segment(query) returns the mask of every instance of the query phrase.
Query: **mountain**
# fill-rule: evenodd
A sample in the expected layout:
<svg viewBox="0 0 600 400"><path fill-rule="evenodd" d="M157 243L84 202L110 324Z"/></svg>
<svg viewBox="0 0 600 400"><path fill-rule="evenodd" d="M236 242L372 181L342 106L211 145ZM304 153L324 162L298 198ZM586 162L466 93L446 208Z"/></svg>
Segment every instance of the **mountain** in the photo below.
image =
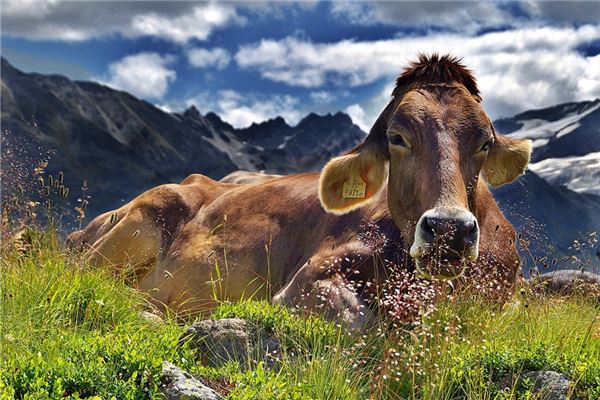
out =
<svg viewBox="0 0 600 400"><path fill-rule="evenodd" d="M55 176L63 170L65 182L73 188L78 188L86 179L91 198L88 215L94 215L114 208L145 190L159 184L180 181L190 174L199 172L216 179L238 169L263 170L274 173L318 170L331 155L338 154L358 143L366 135L344 114L319 116L311 113L293 128L280 118L253 125L245 129L235 129L213 113L202 115L193 106L181 113L167 113L147 102L136 98L125 92L114 90L97 83L74 81L62 76L22 73L2 57L1 64L1 107L3 156L8 156L5 151L20 152L33 160L42 153L51 155L46 172ZM3 191L6 195L11 189L3 178Z"/></svg>
<svg viewBox="0 0 600 400"><path fill-rule="evenodd" d="M523 112L512 117L495 121L494 125L498 131L515 138L527 138L533 141L532 161L526 175L515 184L496 190L494 194L509 219L526 240L531 242L531 250L534 255L560 257L577 254L580 259L590 259L598 265L600 256L593 232L600 234L600 98L596 100L562 104L547 108ZM582 262L576 262L569 267L578 267Z"/></svg>
<svg viewBox="0 0 600 400"><path fill-rule="evenodd" d="M554 186L564 186L576 192L600 195L600 98L593 101L562 104L543 109L528 111L509 118L497 120L494 124L498 130L515 138L523 138L532 139L534 151L529 169L548 181Z"/></svg>
<svg viewBox="0 0 600 400"><path fill-rule="evenodd" d="M595 266L600 266L600 261L596 255L599 250L594 240L596 236L589 236L594 232L600 233L600 196L574 192L565 187L553 185L533 172L528 171L517 182L494 190L493 194L503 212L523 240L519 242L522 257L528 267L533 266L533 258L541 258L545 256L562 260L554 266L548 261L549 269L565 266L571 268L581 267L581 261L590 260ZM575 254L580 262L574 259L566 260L562 259ZM526 275L529 268L525 268Z"/></svg>
<svg viewBox="0 0 600 400"><path fill-rule="evenodd" d="M279 117L241 129L235 129L214 113L209 113L203 117L193 106L180 115L188 126L201 131L207 128L207 122L212 125L213 133L208 139L211 144L227 154L239 169L284 174L319 170L331 157L351 148L360 142L366 135L358 126L354 125L350 117L342 112L322 116L312 113L303 118L295 127L289 126L283 118Z"/></svg>
<svg viewBox="0 0 600 400"><path fill-rule="evenodd" d="M203 115L193 106L180 113L167 113L149 103L122 92L92 82L74 82L64 77L21 73L2 58L1 90L2 98L2 193L15 192L14 178L5 173L6 167L33 160L41 153L52 152L47 172L55 176L61 171L75 195L81 182L87 180L91 199L88 215L94 216L103 211L113 209L149 188L164 183L180 181L191 173L202 173L216 179L238 169L284 174L320 169L329 158L355 146L366 136L346 114L308 115L294 127L279 117L238 130L213 113ZM497 131L519 138L530 138L535 142L532 163L526 175L514 184L493 191L495 198L528 247L522 251L523 257L563 257L580 251L572 247L575 240L584 243L591 233L600 230L600 100L563 104L539 110L533 110L495 121ZM592 242L583 258L591 256L598 263ZM22 182L28 180L11 171Z"/></svg>

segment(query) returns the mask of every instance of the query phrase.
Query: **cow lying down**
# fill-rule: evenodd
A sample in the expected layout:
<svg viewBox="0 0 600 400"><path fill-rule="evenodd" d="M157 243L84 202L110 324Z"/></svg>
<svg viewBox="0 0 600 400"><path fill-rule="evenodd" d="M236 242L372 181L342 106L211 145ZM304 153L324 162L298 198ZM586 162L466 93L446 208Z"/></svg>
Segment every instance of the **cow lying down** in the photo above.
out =
<svg viewBox="0 0 600 400"><path fill-rule="evenodd" d="M199 313L211 310L221 299L271 298L274 302L311 309L318 305L323 312L354 327L361 327L368 318L369 295L390 273L390 268L402 268L430 279L455 281L466 286L474 282L491 283L500 293L511 294L519 266L514 230L499 209L488 187L508 184L522 175L530 158L531 141L511 139L497 133L481 105L480 95L473 74L452 57L431 55L414 62L398 77L391 99L362 143L347 153L330 160L320 173L308 173L247 181L243 184L218 182L201 175L191 175L179 184L166 184L149 190L120 208L98 216L84 229L71 234L70 243L82 249L90 263L117 267L132 266L137 276L137 287L150 293L155 302L180 312ZM353 282L370 282L363 285L349 285Z"/></svg>

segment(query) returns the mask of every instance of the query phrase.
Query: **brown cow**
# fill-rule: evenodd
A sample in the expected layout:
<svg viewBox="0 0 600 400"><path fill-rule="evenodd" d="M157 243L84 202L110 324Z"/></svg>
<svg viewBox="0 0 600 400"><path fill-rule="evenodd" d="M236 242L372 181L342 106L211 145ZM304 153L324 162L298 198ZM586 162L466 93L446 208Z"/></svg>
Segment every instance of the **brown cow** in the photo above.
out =
<svg viewBox="0 0 600 400"><path fill-rule="evenodd" d="M267 174L263 172L256 172L241 170L236 171L232 172L227 175L219 180L219 182L226 183L244 184L260 182L272 179L272 178L281 177L282 175L271 174Z"/></svg>
<svg viewBox="0 0 600 400"><path fill-rule="evenodd" d="M140 288L150 292L156 301L179 311L198 313L213 308L221 299L270 298L279 303L311 307L319 303L331 317L337 316L352 327L364 325L365 293L346 284L351 279L379 282L388 275L384 259L415 269L426 278L455 279L465 270L462 281L484 277L507 293L512 291L519 263L513 229L499 209L487 187L510 183L522 174L530 158L531 142L511 139L496 133L480 102L479 92L471 72L453 57L432 55L411 64L399 77L392 98L375 123L365 141L346 154L331 160L321 172L279 177L241 185L216 182L199 174L190 176L180 184L163 185L150 190L119 209L97 217L84 230L72 234L71 241L87 246L86 255L95 264L136 265ZM374 246L371 231L377 231L380 239Z"/></svg>

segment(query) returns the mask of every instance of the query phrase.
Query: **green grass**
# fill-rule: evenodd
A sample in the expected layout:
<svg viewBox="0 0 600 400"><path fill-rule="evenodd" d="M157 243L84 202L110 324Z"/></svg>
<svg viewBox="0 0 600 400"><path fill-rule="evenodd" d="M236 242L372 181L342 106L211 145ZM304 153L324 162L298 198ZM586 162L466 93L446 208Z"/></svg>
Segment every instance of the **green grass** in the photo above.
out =
<svg viewBox="0 0 600 400"><path fill-rule="evenodd" d="M149 323L139 313L149 308L145 296L126 286L124 278L83 265L66 255L51 233L44 235L34 234L32 244L26 252L18 252L8 243L3 243L0 288L0 398L38 399L73 398L131 399L158 398L161 362L168 360L210 382L228 382L231 399L356 399L379 398L404 399L494 399L535 398L526 383L503 390L493 383L503 378L516 376L523 371L548 369L566 373L575 384L574 393L585 399L600 399L600 305L581 297L560 298L518 295L514 301L499 310L474 302L456 300L440 304L434 313L408 328L392 330L380 325L361 335L349 336L333 324L316 317L297 317L285 309L262 302L246 301L239 304L222 304L211 318L243 317L263 326L278 336L282 343L282 361L279 368L270 371L261 364L250 369L231 363L219 368L208 368L194 361L192 350L177 347L177 341L185 326L168 316L163 324Z"/></svg>

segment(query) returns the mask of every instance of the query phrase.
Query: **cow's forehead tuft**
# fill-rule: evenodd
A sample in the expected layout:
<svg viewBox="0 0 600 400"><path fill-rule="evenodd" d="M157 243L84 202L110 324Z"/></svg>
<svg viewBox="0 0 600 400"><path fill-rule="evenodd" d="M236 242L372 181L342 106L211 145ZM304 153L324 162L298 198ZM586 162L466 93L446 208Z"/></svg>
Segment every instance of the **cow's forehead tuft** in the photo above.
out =
<svg viewBox="0 0 600 400"><path fill-rule="evenodd" d="M465 87L470 94L476 98L480 98L480 93L476 81L472 72L462 64L460 59L450 55L445 55L441 56L435 53L430 55L420 54L417 60L410 63L396 80L396 86L393 92L394 97L406 89L406 87L415 84L432 84L457 83Z"/></svg>

